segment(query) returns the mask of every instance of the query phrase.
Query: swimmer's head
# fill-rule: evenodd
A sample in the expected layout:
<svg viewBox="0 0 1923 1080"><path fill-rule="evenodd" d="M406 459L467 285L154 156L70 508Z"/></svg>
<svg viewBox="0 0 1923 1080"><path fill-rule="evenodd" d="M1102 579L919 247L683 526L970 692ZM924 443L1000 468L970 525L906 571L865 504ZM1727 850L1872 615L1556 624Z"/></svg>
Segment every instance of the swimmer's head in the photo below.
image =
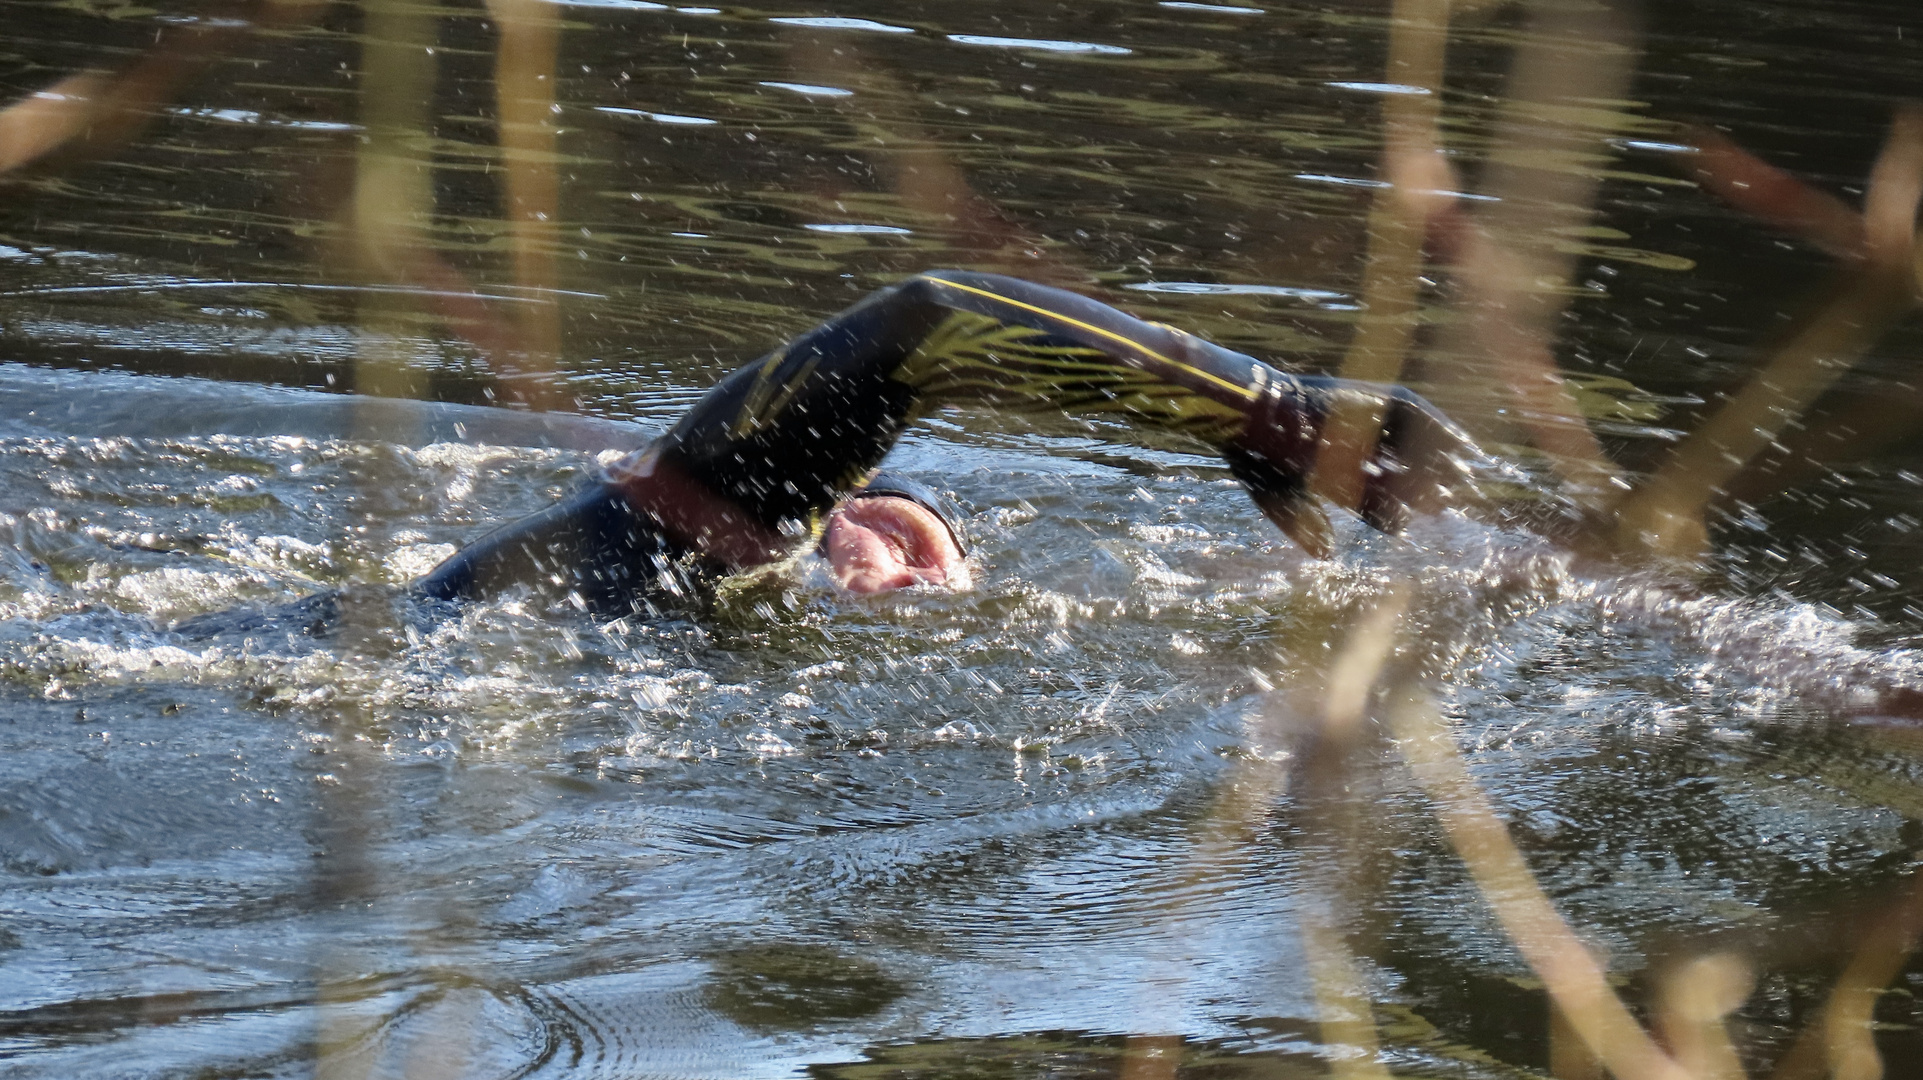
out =
<svg viewBox="0 0 1923 1080"><path fill-rule="evenodd" d="M820 550L829 562L834 579L843 588L862 595L885 592L917 584L951 584L959 575L967 553L958 509L927 486L894 474L882 473L850 495L829 515Z"/></svg>

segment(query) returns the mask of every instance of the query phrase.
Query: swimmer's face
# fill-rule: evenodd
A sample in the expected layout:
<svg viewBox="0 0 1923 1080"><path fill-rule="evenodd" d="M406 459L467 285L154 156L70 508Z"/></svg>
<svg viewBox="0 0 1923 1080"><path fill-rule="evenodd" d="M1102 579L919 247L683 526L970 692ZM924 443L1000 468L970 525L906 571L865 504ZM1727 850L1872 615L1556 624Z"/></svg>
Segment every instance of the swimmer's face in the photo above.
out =
<svg viewBox="0 0 1923 1080"><path fill-rule="evenodd" d="M886 495L846 501L830 514L822 546L838 585L857 594L875 594L918 584L944 584L958 572L964 557L939 515L913 500Z"/></svg>

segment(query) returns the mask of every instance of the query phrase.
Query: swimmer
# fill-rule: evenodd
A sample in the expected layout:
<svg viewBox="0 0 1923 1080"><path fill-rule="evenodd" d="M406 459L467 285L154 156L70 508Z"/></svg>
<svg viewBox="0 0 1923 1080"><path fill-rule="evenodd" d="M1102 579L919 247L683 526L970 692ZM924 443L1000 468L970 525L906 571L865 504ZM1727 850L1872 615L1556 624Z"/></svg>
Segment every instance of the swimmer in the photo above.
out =
<svg viewBox="0 0 1923 1080"><path fill-rule="evenodd" d="M813 544L828 560L836 582L854 593L952 581L966 553L958 518L930 489L875 470L905 429L919 417L947 404L1128 422L1131 426L1184 436L1218 454L1268 517L1314 555L1327 554L1332 531L1308 484L1325 420L1343 402L1369 406L1382 424L1356 510L1370 526L1394 532L1414 513L1436 509L1472 491L1468 464L1480 454L1458 428L1419 396L1398 387L1284 373L1264 362L1066 291L1004 276L935 270L886 287L720 381L665 435L614 463L582 490L549 508L483 536L413 583L414 594L440 600L483 598L517 587L578 600L598 614L650 613L663 598L695 598L721 576L781 562Z"/></svg>

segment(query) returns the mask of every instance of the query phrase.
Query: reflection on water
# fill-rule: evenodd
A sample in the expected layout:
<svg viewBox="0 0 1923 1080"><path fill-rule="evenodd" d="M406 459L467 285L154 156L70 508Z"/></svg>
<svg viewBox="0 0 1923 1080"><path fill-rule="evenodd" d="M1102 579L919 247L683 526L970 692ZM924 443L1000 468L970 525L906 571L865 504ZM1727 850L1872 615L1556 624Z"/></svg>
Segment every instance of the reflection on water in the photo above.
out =
<svg viewBox="0 0 1923 1080"><path fill-rule="evenodd" d="M1638 1002L1661 1001L1697 957L1737 956L1758 978L1734 1014L1734 1050L1753 1072L1785 1054L1915 869L1920 621L1913 321L1876 342L1721 505L1708 579L1601 565L1527 531L1445 514L1394 540L1342 525L1335 559L1308 560L1259 519L1219 462L1086 429L945 413L916 431L893 460L957 494L979 545L975 591L849 600L808 563L724 590L711 610L607 623L517 600L423 612L388 592L491 523L547 504L604 455L658 432L720 373L877 286L931 265L996 270L1069 285L1297 369L1337 370L1371 311L1384 191L1491 215L1416 236L1417 260L1475 250L1474 222L1554 220L1529 253L1550 271L1558 387L1616 462L1647 469L1742 383L1836 263L1816 245L1710 197L1694 131L1714 129L1855 206L1900 96L1920 94L1916 20L1905 5L1704 4L1620 21L1620 91L1522 108L1509 97L1511 60L1577 5L1488 5L1453 14L1442 83L1387 65L1383 7L1124 3L1078 11L878 5L787 11L617 2L298 6L195 11L4 1L0 83L13 100L81 70L165 71L119 142L8 177L0 254L0 1053L20 1075L1085 1075L1264 1074L1349 1068L1366 1045L1393 1071L1488 1076L1585 1065L1432 802L1438 790L1373 723L1346 748L1326 737L1325 677L1359 652L1371 612L1411 605L1384 657L1434 687L1463 759L1546 895ZM1517 492L1515 521L1553 519L1557 412L1513 403L1441 274L1413 291L1409 376L1475 421L1545 485ZM178 618L346 585L354 614L334 636L175 634ZM1381 163L1384 102L1437 102L1445 171L1397 181ZM1876 1039L1893 1069L1921 1052L1903 996L1878 999ZM1595 200L1497 215L1517 201L1588 184ZM1505 182L1489 162L1580 180L1557 189Z"/></svg>

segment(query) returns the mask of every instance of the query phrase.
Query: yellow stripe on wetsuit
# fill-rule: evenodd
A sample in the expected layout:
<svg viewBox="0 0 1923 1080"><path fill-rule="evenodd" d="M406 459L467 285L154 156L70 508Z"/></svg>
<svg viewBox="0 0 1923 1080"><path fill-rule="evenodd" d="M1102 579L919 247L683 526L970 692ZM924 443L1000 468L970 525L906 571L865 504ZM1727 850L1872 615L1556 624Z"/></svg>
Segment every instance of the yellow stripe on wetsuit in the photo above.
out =
<svg viewBox="0 0 1923 1080"><path fill-rule="evenodd" d="M1117 363L1115 357L1094 346L1038 343L1024 338L1051 339L1050 331L1002 322L993 316L967 311L953 311L925 337L890 377L937 401L960 403L972 400L999 406L1079 413L1127 413L1221 446L1241 432L1249 420L1247 412L1182 385L1170 383L1159 372Z"/></svg>
<svg viewBox="0 0 1923 1080"><path fill-rule="evenodd" d="M1150 358L1229 391L1252 403L1258 399L1258 393L1254 389L1223 378L1210 372L1173 359L1123 334L1073 318L1056 311L1030 304L987 290L938 277L929 276L927 280L938 282L942 285L993 300L1058 321L1086 332L1124 344Z"/></svg>

